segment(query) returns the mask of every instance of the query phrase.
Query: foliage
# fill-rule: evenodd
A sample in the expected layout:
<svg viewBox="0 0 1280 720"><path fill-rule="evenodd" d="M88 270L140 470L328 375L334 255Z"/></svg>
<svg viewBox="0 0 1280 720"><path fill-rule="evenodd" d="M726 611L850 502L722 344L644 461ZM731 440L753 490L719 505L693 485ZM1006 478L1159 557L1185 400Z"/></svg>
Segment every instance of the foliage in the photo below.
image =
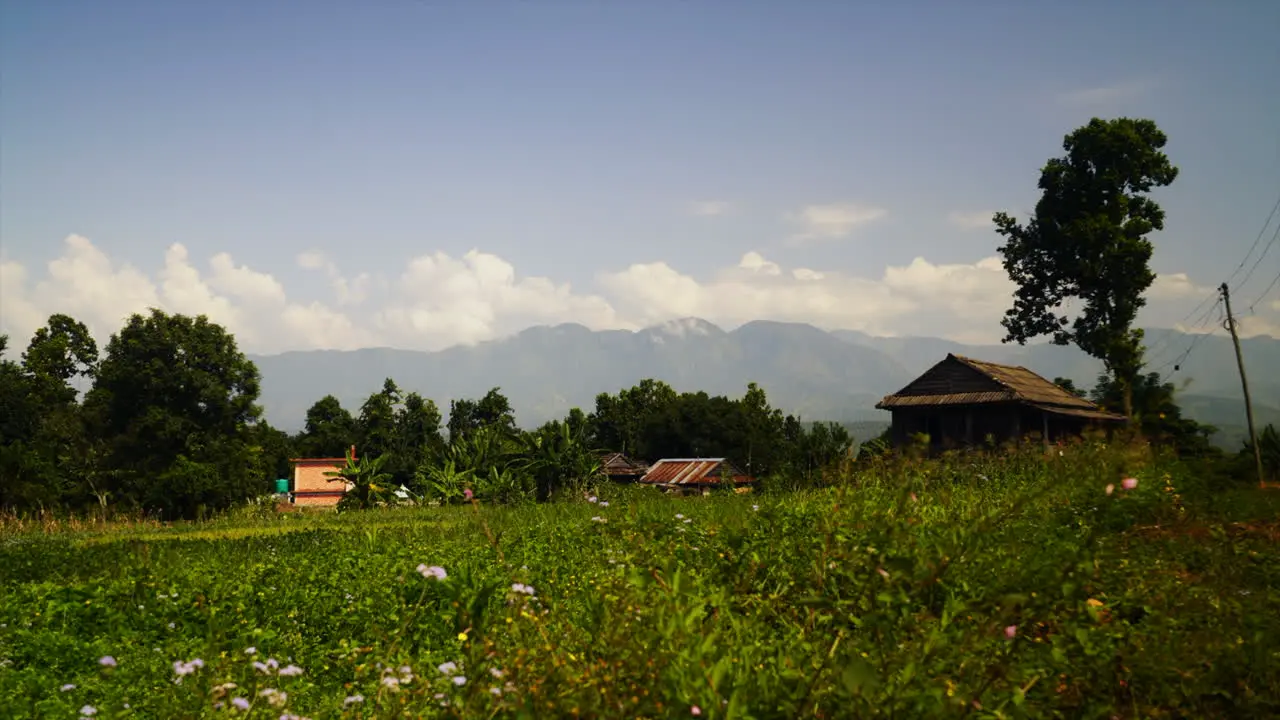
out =
<svg viewBox="0 0 1280 720"><path fill-rule="evenodd" d="M1171 382L1162 382L1158 372L1137 376L1131 386L1130 400L1133 418L1145 438L1171 447L1181 454L1188 456L1218 455L1219 451L1208 440L1217 429L1184 417L1176 401L1176 387ZM1105 409L1120 410L1125 402L1125 388L1113 378L1102 374L1090 394L1092 401Z"/></svg>
<svg viewBox="0 0 1280 720"><path fill-rule="evenodd" d="M1002 322L1007 331L1006 341L1024 342L1044 334L1060 345L1075 343L1080 349L1103 362L1107 372L1125 387L1136 380L1142 364L1142 333L1131 326L1144 303L1143 294L1156 278L1149 266L1153 248L1146 235L1164 227L1164 211L1145 194L1173 182L1179 173L1162 151L1168 139L1151 120L1123 118L1111 120L1094 119L1066 136L1063 144L1066 156L1049 160L1041 172L1039 185L1042 195L1028 224L1024 226L1002 211L992 218L1005 243L999 250L1009 277L1017 286L1014 303ZM1081 302L1079 315L1072 319L1063 308L1068 299ZM1123 406L1127 416L1132 411L1127 400Z"/></svg>
<svg viewBox="0 0 1280 720"><path fill-rule="evenodd" d="M1257 433L1258 446L1260 451L1265 479L1275 482L1280 478L1280 435L1274 425L1269 424ZM1254 451L1252 442L1246 441L1239 454L1252 465L1254 461Z"/></svg>
<svg viewBox="0 0 1280 720"><path fill-rule="evenodd" d="M359 457L348 455L345 465L340 469L323 473L329 478L329 483L340 482L345 484L346 490L338 504L338 511L368 509L378 505L394 504L397 500L391 482L392 476L382 470L388 456L384 455L373 457Z"/></svg>
<svg viewBox="0 0 1280 720"><path fill-rule="evenodd" d="M1213 493L1183 461L1137 448L1080 444L1056 454L958 455L934 461L855 463L832 489L765 497L726 495L681 500L626 487L602 487L598 501L512 507L408 508L349 514L261 513L167 527L144 521L9 524L1 529L0 686L8 718L73 717L87 705L101 717L401 717L1273 717L1279 712L1280 562L1273 550L1280 495L1249 487Z"/></svg>

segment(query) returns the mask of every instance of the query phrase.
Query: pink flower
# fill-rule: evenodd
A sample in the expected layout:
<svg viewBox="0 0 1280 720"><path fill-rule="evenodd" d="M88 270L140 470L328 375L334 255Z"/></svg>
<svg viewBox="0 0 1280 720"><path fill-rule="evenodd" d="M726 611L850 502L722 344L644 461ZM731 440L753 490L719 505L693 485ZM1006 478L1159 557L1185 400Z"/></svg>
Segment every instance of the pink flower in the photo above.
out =
<svg viewBox="0 0 1280 720"><path fill-rule="evenodd" d="M691 714L695 716L701 716L702 712L699 706L693 705L691 708Z"/></svg>
<svg viewBox="0 0 1280 720"><path fill-rule="evenodd" d="M1009 639L1013 639L1016 635L1017 631L1017 625L1010 625L1004 628L1004 632L1005 636Z"/></svg>
<svg viewBox="0 0 1280 720"><path fill-rule="evenodd" d="M469 488L464 488L464 493L465 499L469 501L473 499L474 495L473 491Z"/></svg>
<svg viewBox="0 0 1280 720"><path fill-rule="evenodd" d="M1121 486L1126 490L1132 490L1136 488L1138 484L1138 480L1135 478L1126 478L1122 481Z"/></svg>
<svg viewBox="0 0 1280 720"><path fill-rule="evenodd" d="M1115 488L1115 484L1108 484L1105 488L1106 495L1113 495Z"/></svg>

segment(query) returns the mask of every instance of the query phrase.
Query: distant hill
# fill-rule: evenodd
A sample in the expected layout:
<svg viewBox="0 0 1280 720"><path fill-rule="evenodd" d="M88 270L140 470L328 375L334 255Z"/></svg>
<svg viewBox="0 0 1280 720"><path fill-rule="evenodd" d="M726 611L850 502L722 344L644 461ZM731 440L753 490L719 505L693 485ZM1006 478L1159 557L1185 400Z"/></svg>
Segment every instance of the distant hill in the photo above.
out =
<svg viewBox="0 0 1280 720"><path fill-rule="evenodd" d="M352 351L300 351L252 357L263 374L263 404L270 422L291 431L301 428L307 408L325 394L334 394L352 411L389 376L403 388L434 399L445 414L451 399L480 396L497 385L510 400L523 427L563 416L572 406L590 410L598 393L619 391L647 378L663 380L677 389L739 396L752 380L765 388L772 404L807 420L836 421L865 430L888 423L888 414L873 407L880 398L895 391L950 352L1001 363L1020 364L1048 378L1067 377L1083 387L1093 387L1101 365L1074 348L1049 345L966 345L936 338L883 338L845 330L827 332L806 324L755 321L728 332L704 320L689 318L636 331L592 331L578 324L535 327L501 340L428 352L375 348ZM1242 398L1230 339L1214 336L1203 338L1171 378L1183 387L1183 403L1191 417L1221 427L1226 435L1245 425ZM1254 338L1242 342L1260 425L1280 420L1280 339ZM1193 338L1171 330L1148 330L1148 345L1160 349L1153 361L1158 365L1179 356Z"/></svg>

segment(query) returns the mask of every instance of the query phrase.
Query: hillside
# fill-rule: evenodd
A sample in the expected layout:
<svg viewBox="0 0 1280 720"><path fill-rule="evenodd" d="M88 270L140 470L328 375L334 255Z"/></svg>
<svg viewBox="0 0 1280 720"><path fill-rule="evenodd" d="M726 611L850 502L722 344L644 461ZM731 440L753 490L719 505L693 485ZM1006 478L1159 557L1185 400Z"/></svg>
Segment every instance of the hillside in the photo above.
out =
<svg viewBox="0 0 1280 720"><path fill-rule="evenodd" d="M630 387L645 377L663 380L679 390L704 390L713 394L740 395L749 381L760 383L774 405L809 420L828 420L846 423L887 422L888 414L874 408L875 403L951 352L1002 363L1019 364L1049 378L1067 377L1084 387L1092 387L1101 366L1074 348L1049 345L965 345L937 338L882 338L854 331L826 331L804 324L756 321L729 331L692 317L636 331L593 331L576 324L534 327L508 338L433 352L374 348L351 351L303 351L252 357L263 374L263 404L270 422L290 431L300 429L308 406L330 392L352 411L389 376L404 388L434 399L447 414L450 399L479 396L495 385L510 399L522 425L529 426L565 414L570 407L592 408L596 394ZM1233 436L1243 428L1243 406L1230 339L1213 336L1202 340L1173 377L1186 394L1184 401L1191 417L1217 425ZM1247 364L1252 369L1256 412L1260 424L1280 421L1280 378L1266 369L1280 367L1280 339L1256 338L1242 342ZM1156 366L1180 355L1192 338L1170 330L1149 330L1149 345L1158 349Z"/></svg>

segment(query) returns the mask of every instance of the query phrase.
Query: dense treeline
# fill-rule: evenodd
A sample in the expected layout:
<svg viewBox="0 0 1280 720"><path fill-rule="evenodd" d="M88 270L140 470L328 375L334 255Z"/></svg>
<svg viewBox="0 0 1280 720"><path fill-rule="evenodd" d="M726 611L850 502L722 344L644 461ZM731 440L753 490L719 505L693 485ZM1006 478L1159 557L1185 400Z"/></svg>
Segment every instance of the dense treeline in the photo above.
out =
<svg viewBox="0 0 1280 720"><path fill-rule="evenodd" d="M446 422L435 402L415 392L403 392L391 377L353 413L331 395L319 399L307 412L304 429L293 436L266 423L259 405L260 375L229 333L203 316L195 318L153 310L147 315L133 315L101 352L83 324L65 315L55 315L35 334L17 362L7 356L8 338L0 337L0 489L0 507L21 511L105 507L139 510L167 517L196 517L269 492L275 477L288 477L290 457L342 457L355 445L358 458L346 471L357 487L353 502L394 501L394 490L447 502L468 492L499 502L552 499L556 494L600 477L599 450L618 450L643 459L696 456L726 457L759 479L794 485L819 483L823 470L848 455L854 440L838 424L807 424L770 406L763 390L752 383L740 399L677 391L662 382L648 380L614 395L601 393L590 413L574 408L565 418L528 431L520 430L509 402L496 387L480 398L452 400Z"/></svg>

